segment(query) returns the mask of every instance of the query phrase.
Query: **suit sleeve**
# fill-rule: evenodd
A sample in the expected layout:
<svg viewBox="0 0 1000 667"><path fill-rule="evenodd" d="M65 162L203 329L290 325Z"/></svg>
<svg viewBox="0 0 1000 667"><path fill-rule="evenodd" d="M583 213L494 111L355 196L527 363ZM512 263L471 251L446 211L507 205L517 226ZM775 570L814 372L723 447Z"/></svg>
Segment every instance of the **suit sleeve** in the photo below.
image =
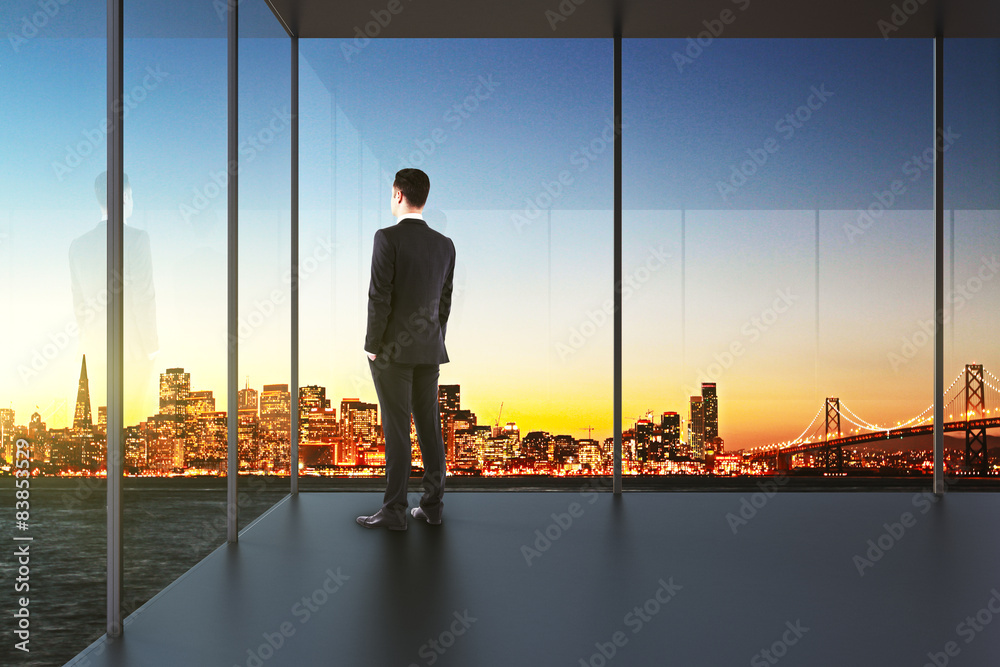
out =
<svg viewBox="0 0 1000 667"><path fill-rule="evenodd" d="M368 294L368 314L367 329L364 350L372 354L380 354L384 335L391 310L391 302L395 263L395 250L382 230L378 230L374 237L370 284Z"/></svg>
<svg viewBox="0 0 1000 667"><path fill-rule="evenodd" d="M451 242L449 264L447 271L440 298L438 313L439 317L439 322L442 334L442 340L445 336L452 303L453 281L456 255L453 242Z"/></svg>

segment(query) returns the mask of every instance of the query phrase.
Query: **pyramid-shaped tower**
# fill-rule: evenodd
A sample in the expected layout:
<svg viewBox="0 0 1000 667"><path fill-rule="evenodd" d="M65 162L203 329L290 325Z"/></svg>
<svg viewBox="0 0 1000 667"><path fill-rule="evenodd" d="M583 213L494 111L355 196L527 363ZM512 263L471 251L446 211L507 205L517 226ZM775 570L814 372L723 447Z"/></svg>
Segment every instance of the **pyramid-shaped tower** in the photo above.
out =
<svg viewBox="0 0 1000 667"><path fill-rule="evenodd" d="M78 392L74 416L73 429L76 431L81 431L89 433L93 431L93 425L89 392L89 383L87 373L86 358L84 354L83 358L78 388Z"/></svg>

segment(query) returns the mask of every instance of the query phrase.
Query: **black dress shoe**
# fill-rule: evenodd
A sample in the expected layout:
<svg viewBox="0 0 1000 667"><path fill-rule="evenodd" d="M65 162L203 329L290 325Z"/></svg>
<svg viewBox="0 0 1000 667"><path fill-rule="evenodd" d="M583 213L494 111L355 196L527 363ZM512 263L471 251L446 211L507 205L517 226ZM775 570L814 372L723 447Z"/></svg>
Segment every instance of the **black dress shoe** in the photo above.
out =
<svg viewBox="0 0 1000 667"><path fill-rule="evenodd" d="M356 518L357 523L366 528L384 527L390 530L405 531L408 526L404 515L402 521L389 515L384 509L381 509L373 515L367 516L360 516Z"/></svg>
<svg viewBox="0 0 1000 667"><path fill-rule="evenodd" d="M433 519L427 515L423 509L419 507L411 508L411 514L414 518L424 520L429 524L434 525L439 525L443 522L440 517Z"/></svg>

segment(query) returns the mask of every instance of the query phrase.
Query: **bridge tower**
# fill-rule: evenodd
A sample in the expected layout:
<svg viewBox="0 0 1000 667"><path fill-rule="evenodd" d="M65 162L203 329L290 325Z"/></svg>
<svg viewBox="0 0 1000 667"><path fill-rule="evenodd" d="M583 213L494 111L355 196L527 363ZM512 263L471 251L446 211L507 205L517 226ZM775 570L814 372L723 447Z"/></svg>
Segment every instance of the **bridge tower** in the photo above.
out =
<svg viewBox="0 0 1000 667"><path fill-rule="evenodd" d="M987 435L985 426L971 427L970 422L976 419L985 419L985 398L983 368L982 364L970 364L965 366L966 372L965 401L966 441L964 464L969 471L982 475L988 474L988 458Z"/></svg>
<svg viewBox="0 0 1000 667"><path fill-rule="evenodd" d="M841 438L840 404L839 398L829 398L825 399L825 440L828 441L832 438ZM827 445L821 451L825 469L843 471L843 454L842 447L838 445Z"/></svg>

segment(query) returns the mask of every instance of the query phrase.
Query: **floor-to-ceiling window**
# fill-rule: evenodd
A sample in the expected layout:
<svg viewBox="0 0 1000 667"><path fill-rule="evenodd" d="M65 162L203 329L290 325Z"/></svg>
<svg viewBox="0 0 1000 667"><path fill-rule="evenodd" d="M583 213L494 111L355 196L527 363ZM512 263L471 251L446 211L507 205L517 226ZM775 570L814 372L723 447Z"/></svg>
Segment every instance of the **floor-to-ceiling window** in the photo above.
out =
<svg viewBox="0 0 1000 667"><path fill-rule="evenodd" d="M655 247L665 258L660 269L648 272L624 307L624 470L644 475L758 475L904 477L927 474L933 469L930 425L933 370L933 43L929 40L699 40L626 40L624 52L624 274L639 277L642 257Z"/></svg>
<svg viewBox="0 0 1000 667"><path fill-rule="evenodd" d="M1000 450L996 449L997 419L1000 415L1000 347L996 344L1000 294L1000 156L1000 41L993 39L945 39L944 135L941 142L950 148L945 154L944 191L945 226L945 364L946 414L948 421L965 422L964 426L946 434L945 444L947 481L960 484L979 483L984 469L994 475L1000 468ZM994 450L987 456L987 450L992 442Z"/></svg>
<svg viewBox="0 0 1000 667"><path fill-rule="evenodd" d="M289 469L291 398L290 377L290 321L291 279L290 220L291 92L289 81L291 67L289 38L262 0L240 5L239 74L239 209L238 257L239 313L237 333L239 348L239 446L240 471L250 473L244 492L263 485L264 476L287 476ZM287 490L287 480L280 485Z"/></svg>
<svg viewBox="0 0 1000 667"><path fill-rule="evenodd" d="M101 345L105 337L106 294L88 280L91 266L101 273L94 281L103 284L106 244L89 240L101 234L102 206L94 184L106 161L106 6L92 3L41 5L26 1L3 5L4 37L0 50L2 157L0 161L0 296L3 306L2 347L4 363L0 367L0 452L5 473L3 487L6 554L0 563L5 583L0 599L4 614L4 645L0 652L4 664L43 664L46 654L68 659L104 632L105 486L97 476L102 468L106 362ZM142 77L126 77L127 89L142 85Z"/></svg>
<svg viewBox="0 0 1000 667"><path fill-rule="evenodd" d="M13 30L2 55L4 102L0 108L6 137L0 226L5 322L2 347L11 353L4 371L0 432L3 469L31 471L26 484L10 491L11 503L24 502L24 526L14 536L32 538L23 590L6 589L3 607L14 611L21 596L28 600L30 639L23 655L11 644L4 647L25 664L62 664L105 631L107 319L106 244L107 43L105 5L22 2L3 8ZM120 101L125 125L124 260L124 572L123 611L126 616L226 540L226 242L227 12L207 3L163 3L125 2L124 96ZM259 280L276 276L288 263L288 215L289 133L266 116L286 120L289 95L289 42L264 2L241 2L246 86L242 99L241 136L247 146L274 144L255 159L240 153L251 189L241 203L247 210L245 295L253 305ZM288 490L286 477L279 485L255 479L244 481L240 501L243 526ZM269 342L276 355L289 348L287 325ZM247 343L248 374L256 358L269 357ZM5 574L18 575L17 559L2 561ZM252 246L273 250L273 255L253 256ZM288 352L278 361L287 383ZM285 264L281 266L279 241L284 232Z"/></svg>
<svg viewBox="0 0 1000 667"><path fill-rule="evenodd" d="M303 40L301 48L301 385L316 407L304 411L300 467L305 475L379 475L385 462L376 399L363 349L372 240L375 230L395 223L388 206L394 172L406 166L425 170L432 184L424 216L431 227L453 238L457 251L452 314L446 335L450 362L441 369L442 420L450 471L456 475L496 476L590 474L608 470L612 429L612 174L613 154L611 41L605 40Z"/></svg>

